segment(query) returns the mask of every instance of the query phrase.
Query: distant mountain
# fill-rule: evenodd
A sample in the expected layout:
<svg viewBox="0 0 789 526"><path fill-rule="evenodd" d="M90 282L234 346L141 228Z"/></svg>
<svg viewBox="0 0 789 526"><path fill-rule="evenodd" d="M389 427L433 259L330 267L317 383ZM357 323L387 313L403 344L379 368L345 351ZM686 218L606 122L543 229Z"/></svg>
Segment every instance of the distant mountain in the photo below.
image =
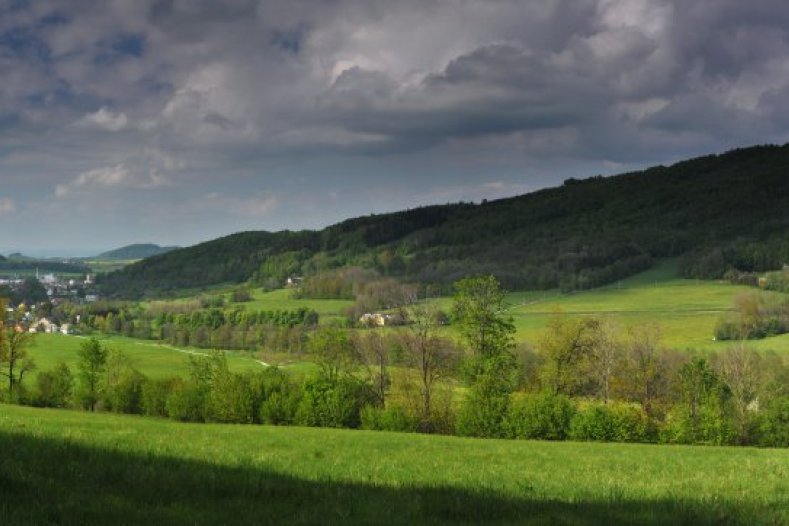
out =
<svg viewBox="0 0 789 526"><path fill-rule="evenodd" d="M289 275L310 275L345 266L362 266L407 280L446 285L468 274L494 273L510 290L558 288L569 290L588 288L617 280L650 267L656 258L682 256L681 272L688 277L718 278L729 272L751 272L778 268L789 261L789 146L755 146L616 176L566 180L562 186L479 204L462 203L424 207L405 211L350 219L319 231L243 232L147 259L102 277L101 285L106 293L127 298L160 294L175 289L249 280L279 282Z"/></svg>
<svg viewBox="0 0 789 526"><path fill-rule="evenodd" d="M10 254L7 257L8 260L19 261L34 261L37 259L18 252L15 252Z"/></svg>
<svg viewBox="0 0 789 526"><path fill-rule="evenodd" d="M171 246L164 247L154 244L132 244L99 254L95 259L110 260L138 260L166 253L177 249L181 247Z"/></svg>

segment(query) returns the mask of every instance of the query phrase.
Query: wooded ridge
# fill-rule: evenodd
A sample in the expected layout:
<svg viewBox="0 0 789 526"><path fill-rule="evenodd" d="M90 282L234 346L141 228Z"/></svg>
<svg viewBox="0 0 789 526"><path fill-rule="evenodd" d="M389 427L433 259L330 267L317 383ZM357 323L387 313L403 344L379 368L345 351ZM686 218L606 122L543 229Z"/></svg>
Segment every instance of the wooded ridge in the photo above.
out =
<svg viewBox="0 0 789 526"><path fill-rule="evenodd" d="M227 282L283 283L288 276L313 275L337 267L361 266L409 281L446 285L466 275L492 273L509 289L584 289L611 282L650 267L656 258L682 256L682 273L688 277L719 278L729 271L761 271L779 268L789 261L789 213L789 145L751 147L616 176L566 180L562 186L495 201L438 205L350 219L318 231L243 232L143 260L99 279L105 294L132 298Z"/></svg>

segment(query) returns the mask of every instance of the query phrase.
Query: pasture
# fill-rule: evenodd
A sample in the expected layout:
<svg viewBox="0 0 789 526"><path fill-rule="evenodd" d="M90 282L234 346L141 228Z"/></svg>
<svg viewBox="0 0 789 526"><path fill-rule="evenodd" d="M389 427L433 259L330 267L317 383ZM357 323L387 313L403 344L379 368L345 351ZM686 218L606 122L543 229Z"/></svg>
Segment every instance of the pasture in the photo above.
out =
<svg viewBox="0 0 789 526"><path fill-rule="evenodd" d="M541 296L534 293L510 294L507 300L513 305L510 311L516 324L518 340L537 343L550 317L560 313L570 316L597 316L608 317L624 327L640 324L655 323L660 326L663 345L680 349L723 350L732 343L714 341L714 329L719 318L732 309L734 298L739 294L756 291L753 287L732 285L727 282L684 279L677 277L676 262L670 259L650 270L606 287L570 294L545 293ZM789 350L789 334L748 342L755 349L783 351Z"/></svg>
<svg viewBox="0 0 789 526"><path fill-rule="evenodd" d="M516 341L537 345L549 320L558 314L574 317L595 316L609 318L623 328L653 322L660 327L662 344L674 348L707 351L726 350L732 343L713 340L715 326L721 316L732 310L734 299L739 294L757 291L753 287L734 285L724 281L693 280L678 277L677 260L666 260L647 271L604 287L564 295L556 290L516 292L507 294L508 311L516 326ZM753 349L789 352L789 334L747 342ZM452 307L451 297L431 299L440 308L449 313Z"/></svg>
<svg viewBox="0 0 789 526"><path fill-rule="evenodd" d="M132 365L145 375L154 378L162 378L172 376L185 376L189 371L189 353L206 354L210 351L203 349L190 348L182 349L155 342L117 336L102 336L98 338L107 348L120 350L128 357ZM28 351L35 361L38 371L51 370L61 361L67 363L72 370L76 368L78 360L77 351L85 339L79 336L55 334L37 334ZM259 369L264 366L245 353L227 352L227 359L230 369L237 372Z"/></svg>
<svg viewBox="0 0 789 526"><path fill-rule="evenodd" d="M786 524L789 520L789 450L487 440L395 433L306 428L176 423L157 419L0 405L0 514L6 524L217 524L350 524L612 524Z"/></svg>
<svg viewBox="0 0 789 526"><path fill-rule="evenodd" d="M280 289L268 292L257 290L252 291L252 301L241 303L247 310L261 311L278 310L292 310L303 308L315 310L319 315L322 324L329 319L344 317L344 311L353 305L354 301L348 300L322 299L297 299L292 297L293 289Z"/></svg>

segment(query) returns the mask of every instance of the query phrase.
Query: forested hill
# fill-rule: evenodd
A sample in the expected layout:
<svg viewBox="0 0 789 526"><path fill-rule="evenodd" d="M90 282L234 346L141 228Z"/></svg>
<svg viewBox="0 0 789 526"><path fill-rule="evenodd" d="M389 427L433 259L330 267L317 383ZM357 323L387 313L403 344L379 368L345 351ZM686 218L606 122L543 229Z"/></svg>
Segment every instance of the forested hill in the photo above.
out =
<svg viewBox="0 0 789 526"><path fill-rule="evenodd" d="M480 204L450 204L351 219L319 231L244 232L150 258L104 277L101 281L106 293L132 297L186 287L196 287L230 281L282 281L289 275L308 275L338 267L355 265L374 268L382 273L424 282L448 283L470 273L494 273L509 289L561 287L566 290L585 288L610 282L649 267L655 258L682 255L685 275L708 278L719 277L729 270L751 271L772 269L789 262L789 145L753 147L616 176L566 180L562 186Z"/></svg>
<svg viewBox="0 0 789 526"><path fill-rule="evenodd" d="M156 255L163 254L180 248L173 246L164 247L154 244L132 244L123 247L108 251L98 255L95 259L108 260L128 260L143 259Z"/></svg>

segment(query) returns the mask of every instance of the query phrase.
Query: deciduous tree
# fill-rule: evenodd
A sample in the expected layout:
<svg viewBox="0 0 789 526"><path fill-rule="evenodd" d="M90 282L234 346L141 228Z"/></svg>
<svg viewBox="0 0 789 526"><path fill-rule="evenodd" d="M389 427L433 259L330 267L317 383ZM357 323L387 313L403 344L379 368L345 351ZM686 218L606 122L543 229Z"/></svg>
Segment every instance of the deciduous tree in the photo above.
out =
<svg viewBox="0 0 789 526"><path fill-rule="evenodd" d="M108 352L106 348L95 338L90 338L82 344L78 352L79 364L78 362L80 386L79 396L83 406L90 411L94 411L100 395L102 386L102 375L105 371Z"/></svg>
<svg viewBox="0 0 789 526"><path fill-rule="evenodd" d="M2 367L0 374L8 379L8 393L12 399L19 395L18 390L21 385L26 373L33 370L36 366L33 360L28 354L28 347L32 340L34 335L24 329L23 320L26 313L24 307L20 306L6 317L7 302L0 300L0 309L2 309L0 324L0 363Z"/></svg>

